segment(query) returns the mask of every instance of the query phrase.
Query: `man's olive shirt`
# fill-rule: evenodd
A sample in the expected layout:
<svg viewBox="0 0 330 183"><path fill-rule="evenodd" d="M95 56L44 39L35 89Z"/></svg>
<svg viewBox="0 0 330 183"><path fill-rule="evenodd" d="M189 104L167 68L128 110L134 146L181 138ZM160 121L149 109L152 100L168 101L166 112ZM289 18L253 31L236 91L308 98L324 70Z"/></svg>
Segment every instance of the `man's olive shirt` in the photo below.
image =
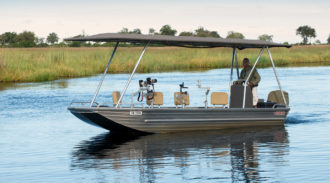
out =
<svg viewBox="0 0 330 183"><path fill-rule="evenodd" d="M249 82L253 83L254 86L258 86L259 81L260 83L261 78L258 72L257 73L257 69L254 69L254 70L251 76L250 77ZM250 66L247 71L244 68L241 70L239 79L241 79L246 80L249 75L249 72L250 74L252 68Z"/></svg>

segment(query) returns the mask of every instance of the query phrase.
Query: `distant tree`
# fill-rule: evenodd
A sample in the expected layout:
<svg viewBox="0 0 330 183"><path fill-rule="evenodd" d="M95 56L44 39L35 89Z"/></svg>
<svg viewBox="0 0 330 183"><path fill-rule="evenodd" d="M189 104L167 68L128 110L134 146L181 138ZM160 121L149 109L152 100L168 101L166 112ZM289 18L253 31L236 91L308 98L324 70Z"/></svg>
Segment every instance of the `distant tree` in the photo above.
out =
<svg viewBox="0 0 330 183"><path fill-rule="evenodd" d="M82 46L82 42L74 41L70 43L69 46L72 47L81 47Z"/></svg>
<svg viewBox="0 0 330 183"><path fill-rule="evenodd" d="M282 44L289 45L289 43L287 42L285 42Z"/></svg>
<svg viewBox="0 0 330 183"><path fill-rule="evenodd" d="M134 29L133 31L129 31L129 29L124 27L125 28L121 28L123 29L118 33L129 34L141 34L141 30L138 28Z"/></svg>
<svg viewBox="0 0 330 183"><path fill-rule="evenodd" d="M329 36L327 40L327 43L330 44L330 33Z"/></svg>
<svg viewBox="0 0 330 183"><path fill-rule="evenodd" d="M56 33L54 32L53 32L49 34L47 38L47 42L51 44L57 43L59 39Z"/></svg>
<svg viewBox="0 0 330 183"><path fill-rule="evenodd" d="M205 27L197 27L199 28L195 30L195 36L200 37L208 37L209 33L209 31L205 29L203 28Z"/></svg>
<svg viewBox="0 0 330 183"><path fill-rule="evenodd" d="M85 41L71 41L70 43L69 41L69 46L72 47L80 47L85 44ZM86 36L79 34L81 35L77 35L72 38L81 38Z"/></svg>
<svg viewBox="0 0 330 183"><path fill-rule="evenodd" d="M320 40L316 40L315 43L316 44L321 44L321 41Z"/></svg>
<svg viewBox="0 0 330 183"><path fill-rule="evenodd" d="M102 45L100 43L96 42L91 46L96 47L100 47Z"/></svg>
<svg viewBox="0 0 330 183"><path fill-rule="evenodd" d="M39 37L41 38L37 37L36 38L35 40L36 44L43 44L45 39L46 38L43 38Z"/></svg>
<svg viewBox="0 0 330 183"><path fill-rule="evenodd" d="M15 45L19 47L33 47L37 44L35 42L36 38L35 34L33 32L29 31L25 31L19 34L15 37Z"/></svg>
<svg viewBox="0 0 330 183"><path fill-rule="evenodd" d="M215 31L210 31L206 29L203 28L205 27L199 27L199 28L195 30L195 36L200 37L214 37L218 38L221 36Z"/></svg>
<svg viewBox="0 0 330 183"><path fill-rule="evenodd" d="M151 28L149 28L149 34L154 35L155 33L155 29Z"/></svg>
<svg viewBox="0 0 330 183"><path fill-rule="evenodd" d="M48 44L44 42L45 38L42 38L36 37L35 40L36 45L39 47L47 47L48 45Z"/></svg>
<svg viewBox="0 0 330 183"><path fill-rule="evenodd" d="M87 42L85 42L82 46L86 47L90 47L93 46L91 42L89 41Z"/></svg>
<svg viewBox="0 0 330 183"><path fill-rule="evenodd" d="M221 38L220 37L220 36L216 31L212 31L209 33L209 37Z"/></svg>
<svg viewBox="0 0 330 183"><path fill-rule="evenodd" d="M308 39L310 39L310 43L311 43L311 39L316 37L316 33L315 29L307 25L302 26L298 27L296 31L296 35L300 35L303 39L303 44L307 44L308 43Z"/></svg>
<svg viewBox="0 0 330 183"><path fill-rule="evenodd" d="M13 32L6 32L2 34L1 37L1 45L8 45L6 46L10 45L13 45L15 43L15 39L17 35L17 33Z"/></svg>
<svg viewBox="0 0 330 183"><path fill-rule="evenodd" d="M123 27L121 31L118 33L129 33L128 28Z"/></svg>
<svg viewBox="0 0 330 183"><path fill-rule="evenodd" d="M129 33L137 34L141 34L141 30L137 28L132 31L129 31Z"/></svg>
<svg viewBox="0 0 330 183"><path fill-rule="evenodd" d="M177 30L173 29L172 29L170 25L164 25L160 30L160 34L163 35L170 35L174 36L177 32Z"/></svg>
<svg viewBox="0 0 330 183"><path fill-rule="evenodd" d="M191 32L182 32L178 35L181 36L192 36L195 35Z"/></svg>
<svg viewBox="0 0 330 183"><path fill-rule="evenodd" d="M63 47L67 47L68 46L66 42L64 41L61 42L57 44L59 45L56 46Z"/></svg>
<svg viewBox="0 0 330 183"><path fill-rule="evenodd" d="M258 38L260 39L258 40L271 41L272 43L273 39L273 35L263 34L264 35L260 35Z"/></svg>
<svg viewBox="0 0 330 183"><path fill-rule="evenodd" d="M225 38L238 39L244 39L245 38L243 34L238 32L230 31L229 30L227 37Z"/></svg>

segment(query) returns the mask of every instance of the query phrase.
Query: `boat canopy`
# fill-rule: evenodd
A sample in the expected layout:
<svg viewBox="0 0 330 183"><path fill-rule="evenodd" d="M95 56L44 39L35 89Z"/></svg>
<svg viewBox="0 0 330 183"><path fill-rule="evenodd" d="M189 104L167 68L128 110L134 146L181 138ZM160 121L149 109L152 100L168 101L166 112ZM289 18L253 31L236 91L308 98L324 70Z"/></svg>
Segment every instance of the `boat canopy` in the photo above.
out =
<svg viewBox="0 0 330 183"><path fill-rule="evenodd" d="M180 36L158 35L151 35L135 34L113 33L102 33L104 34L91 35L93 36L79 37L68 38L64 41L83 41L106 42L122 42L139 43L143 43L160 44L170 46L178 46L185 47L200 48L223 47L229 47L241 49L249 48L278 47L284 47L288 48L292 46L290 45L281 44L267 41L259 40L237 39L230 39L207 37Z"/></svg>

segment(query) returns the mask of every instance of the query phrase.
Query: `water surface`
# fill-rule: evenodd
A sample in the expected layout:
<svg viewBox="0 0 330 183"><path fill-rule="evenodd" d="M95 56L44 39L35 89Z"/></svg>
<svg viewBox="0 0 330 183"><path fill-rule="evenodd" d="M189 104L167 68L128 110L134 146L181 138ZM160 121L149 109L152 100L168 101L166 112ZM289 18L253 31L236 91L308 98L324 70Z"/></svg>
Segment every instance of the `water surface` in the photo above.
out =
<svg viewBox="0 0 330 183"><path fill-rule="evenodd" d="M330 116L329 112L330 94L329 89L330 67L297 68L279 68L278 72L282 86L289 93L291 110L284 126L271 128L254 128L201 132L192 132L172 134L159 134L143 136L134 136L122 134L114 135L102 129L84 123L68 112L66 108L72 100L79 100L90 101L96 89L100 76L62 80L51 82L0 85L0 182L251 182L327 182L330 178L330 139L329 135L330 127ZM196 80L201 80L203 86L211 86L211 91L228 91L229 79L229 69L217 69L204 72L176 72L166 73L136 74L127 93L130 94L138 89L138 79L144 79L149 76L158 79L155 90L164 92L165 106L173 106L173 92L178 91L180 82L185 82L191 97L191 105L196 106L202 106L204 99L204 91L197 88ZM125 74L108 75L97 99L100 102L111 103L111 92L122 89L129 76ZM259 98L267 98L267 94L272 90L278 89L271 69L258 69L262 79L259 88ZM124 100L130 102L130 97L126 95Z"/></svg>

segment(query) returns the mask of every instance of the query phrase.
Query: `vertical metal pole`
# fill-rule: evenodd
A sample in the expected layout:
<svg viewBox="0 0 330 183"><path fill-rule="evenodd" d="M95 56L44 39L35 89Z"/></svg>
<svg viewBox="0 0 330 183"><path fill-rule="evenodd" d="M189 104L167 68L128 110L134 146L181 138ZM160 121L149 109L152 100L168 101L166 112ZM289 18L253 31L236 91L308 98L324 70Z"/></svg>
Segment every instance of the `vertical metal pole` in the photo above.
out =
<svg viewBox="0 0 330 183"><path fill-rule="evenodd" d="M123 91L121 94L121 95L115 107L118 108L119 104L120 104L123 97L126 92L127 89L131 81L138 66L144 54L146 49L149 44L149 41L145 46L135 66L130 76L128 81L127 82Z"/></svg>
<svg viewBox="0 0 330 183"><path fill-rule="evenodd" d="M264 48L264 46L260 51L260 52L255 62L253 67L250 72L245 82L244 86L243 101L243 106L241 107L245 108L245 104L246 92L247 83L249 80L259 60L263 52Z"/></svg>
<svg viewBox="0 0 330 183"><path fill-rule="evenodd" d="M236 68L237 75L237 79L239 79L239 68L237 56L237 52L235 52L235 56Z"/></svg>
<svg viewBox="0 0 330 183"><path fill-rule="evenodd" d="M272 69L273 67L274 74L276 78L279 88L281 92L282 97L285 104L287 107L287 102L284 95L282 88L280 84L280 82L277 75L274 62L271 55L269 48L267 46L267 51L272 64Z"/></svg>
<svg viewBox="0 0 330 183"><path fill-rule="evenodd" d="M230 99L231 93L232 79L233 72L234 60L235 57L234 57L236 53L236 48L233 48L232 60L231 65L230 81L229 86L229 96L228 101L229 107L230 109Z"/></svg>
<svg viewBox="0 0 330 183"><path fill-rule="evenodd" d="M230 86L232 83L232 79L233 71L234 61L236 53L236 48L233 48L232 60L231 64L231 68L230 81Z"/></svg>
<svg viewBox="0 0 330 183"><path fill-rule="evenodd" d="M119 44L119 42L116 42L116 44L114 48L111 56L108 62L105 70L102 77L100 82L98 86L94 96L90 104L90 106L91 108L97 96L102 85L104 79L109 68L110 64L112 61L114 55Z"/></svg>

